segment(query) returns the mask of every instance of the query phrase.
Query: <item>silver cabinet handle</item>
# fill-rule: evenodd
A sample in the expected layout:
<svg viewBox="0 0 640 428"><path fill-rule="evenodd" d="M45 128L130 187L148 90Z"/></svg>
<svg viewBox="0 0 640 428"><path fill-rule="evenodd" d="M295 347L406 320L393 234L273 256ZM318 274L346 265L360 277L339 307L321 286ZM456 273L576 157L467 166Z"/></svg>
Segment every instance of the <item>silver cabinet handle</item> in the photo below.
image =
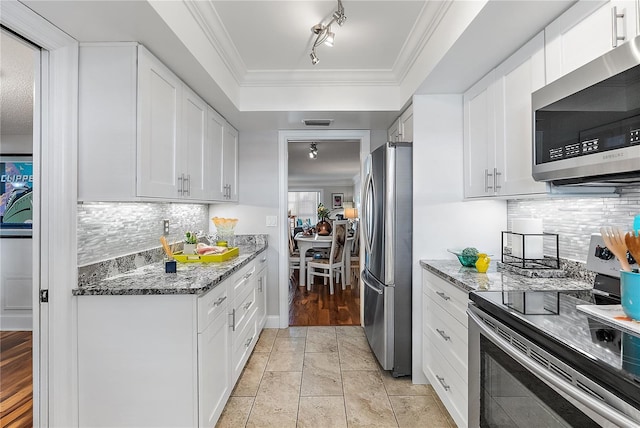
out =
<svg viewBox="0 0 640 428"><path fill-rule="evenodd" d="M258 280L258 291L261 292L263 291L263 279L261 276Z"/></svg>
<svg viewBox="0 0 640 428"><path fill-rule="evenodd" d="M489 193L489 189L493 189L493 186L489 186L489 177L493 177L493 174L490 174L488 169L485 169L485 191ZM495 178L494 181L495 183Z"/></svg>
<svg viewBox="0 0 640 428"><path fill-rule="evenodd" d="M227 296L225 296L218 298L213 304L214 306L218 306L227 299Z"/></svg>
<svg viewBox="0 0 640 428"><path fill-rule="evenodd" d="M246 310L251 306L253 302L251 301L247 303L243 306L243 309Z"/></svg>
<svg viewBox="0 0 640 428"><path fill-rule="evenodd" d="M447 335L444 330L436 329L436 330L441 336L445 341L450 341L450 336Z"/></svg>
<svg viewBox="0 0 640 428"><path fill-rule="evenodd" d="M236 312L235 307L229 315L231 318L231 323L230 327L232 328L232 332L236 330Z"/></svg>
<svg viewBox="0 0 640 428"><path fill-rule="evenodd" d="M245 274L243 278L244 279L246 280L247 279L251 277L253 273L254 272L250 272L246 274Z"/></svg>
<svg viewBox="0 0 640 428"><path fill-rule="evenodd" d="M267 260L266 256L264 257L259 261L262 263L266 262L266 258Z"/></svg>
<svg viewBox="0 0 640 428"><path fill-rule="evenodd" d="M503 175L499 172L498 172L497 168L494 168L493 179L494 177L494 188L496 192L502 187L498 185L498 176Z"/></svg>
<svg viewBox="0 0 640 428"><path fill-rule="evenodd" d="M450 390L450 386L449 385L445 383L444 377L439 377L441 376L436 375L436 377L439 382L445 390L445 391L449 391Z"/></svg>
<svg viewBox="0 0 640 428"><path fill-rule="evenodd" d="M177 179L179 184L178 187L178 194L183 196L184 192L183 188L184 184L184 174L181 174Z"/></svg>
<svg viewBox="0 0 640 428"><path fill-rule="evenodd" d="M253 335L252 337L248 339L245 343L245 346L247 349L250 345L253 339Z"/></svg>
<svg viewBox="0 0 640 428"><path fill-rule="evenodd" d="M446 301L450 300L450 297L443 292L439 291L437 291L436 294Z"/></svg>
<svg viewBox="0 0 640 428"><path fill-rule="evenodd" d="M186 190L183 191L183 194L186 194L187 196L191 196L190 193L190 174L187 174L186 178L183 179L183 183L186 183Z"/></svg>
<svg viewBox="0 0 640 428"><path fill-rule="evenodd" d="M627 38L624 34L621 36L618 35L618 20L622 18L623 28L624 31L624 22L625 14L624 12L620 13L617 12L617 7L615 6L611 8L612 14L612 47L614 48L618 46L618 41L623 41Z"/></svg>

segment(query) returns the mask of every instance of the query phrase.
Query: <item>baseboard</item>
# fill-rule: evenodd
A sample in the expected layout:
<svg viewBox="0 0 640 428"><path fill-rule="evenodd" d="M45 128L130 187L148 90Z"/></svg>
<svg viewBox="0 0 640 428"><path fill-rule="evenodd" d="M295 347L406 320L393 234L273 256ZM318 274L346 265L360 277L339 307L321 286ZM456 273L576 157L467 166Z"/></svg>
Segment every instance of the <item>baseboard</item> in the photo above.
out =
<svg viewBox="0 0 640 428"><path fill-rule="evenodd" d="M279 328L280 324L280 319L279 315L270 315L272 316L267 316L266 322L264 328Z"/></svg>
<svg viewBox="0 0 640 428"><path fill-rule="evenodd" d="M33 331L33 321L31 316L2 316L0 319L0 330L5 331Z"/></svg>

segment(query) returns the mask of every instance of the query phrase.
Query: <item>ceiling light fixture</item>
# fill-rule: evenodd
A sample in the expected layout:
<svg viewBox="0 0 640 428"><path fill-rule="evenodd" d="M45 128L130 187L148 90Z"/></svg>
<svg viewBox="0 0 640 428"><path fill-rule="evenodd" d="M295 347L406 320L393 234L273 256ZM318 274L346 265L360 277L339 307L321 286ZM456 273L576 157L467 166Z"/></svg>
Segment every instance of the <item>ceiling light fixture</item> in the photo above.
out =
<svg viewBox="0 0 640 428"><path fill-rule="evenodd" d="M345 23L346 18L341 0L337 0L338 4L337 10L333 12L332 17L328 24L325 25L321 23L314 25L311 30L316 36L310 55L312 64L315 65L320 61L316 53L316 48L323 43L333 48L335 35L331 30L331 25L336 22L340 27Z"/></svg>
<svg viewBox="0 0 640 428"><path fill-rule="evenodd" d="M317 157L318 152L317 147L315 142L313 142L310 145L309 159L316 159Z"/></svg>

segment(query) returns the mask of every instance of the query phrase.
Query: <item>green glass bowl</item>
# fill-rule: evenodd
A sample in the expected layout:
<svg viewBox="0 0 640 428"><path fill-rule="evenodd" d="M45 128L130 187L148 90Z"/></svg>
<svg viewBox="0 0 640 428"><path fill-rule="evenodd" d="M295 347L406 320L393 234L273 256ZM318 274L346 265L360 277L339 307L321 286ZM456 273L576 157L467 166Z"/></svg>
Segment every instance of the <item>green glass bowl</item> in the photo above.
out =
<svg viewBox="0 0 640 428"><path fill-rule="evenodd" d="M447 251L451 253L456 255L461 264L466 267L475 267L475 264L478 258L478 256L477 255L471 256L466 256L462 254L462 250L457 250L447 249Z"/></svg>

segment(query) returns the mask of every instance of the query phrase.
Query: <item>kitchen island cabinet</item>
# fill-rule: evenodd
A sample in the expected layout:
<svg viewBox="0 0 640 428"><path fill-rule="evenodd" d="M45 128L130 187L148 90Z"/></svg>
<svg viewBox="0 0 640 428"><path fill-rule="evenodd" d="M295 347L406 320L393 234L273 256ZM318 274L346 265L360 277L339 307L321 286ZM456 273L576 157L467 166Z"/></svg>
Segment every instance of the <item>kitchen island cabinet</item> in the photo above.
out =
<svg viewBox="0 0 640 428"><path fill-rule="evenodd" d="M143 46L136 43L89 43L81 45L79 59L79 201L161 201L194 202L237 201L238 132Z"/></svg>
<svg viewBox="0 0 640 428"><path fill-rule="evenodd" d="M266 269L266 253L263 247L230 261L216 264L187 263L179 266L177 274L158 273L163 264L157 263L111 279L106 279L95 285L76 289L78 314L78 378L80 426L120 426L207 427L214 426L222 411L264 325L264 319L257 314L266 313L264 293L266 288L262 274Z"/></svg>

